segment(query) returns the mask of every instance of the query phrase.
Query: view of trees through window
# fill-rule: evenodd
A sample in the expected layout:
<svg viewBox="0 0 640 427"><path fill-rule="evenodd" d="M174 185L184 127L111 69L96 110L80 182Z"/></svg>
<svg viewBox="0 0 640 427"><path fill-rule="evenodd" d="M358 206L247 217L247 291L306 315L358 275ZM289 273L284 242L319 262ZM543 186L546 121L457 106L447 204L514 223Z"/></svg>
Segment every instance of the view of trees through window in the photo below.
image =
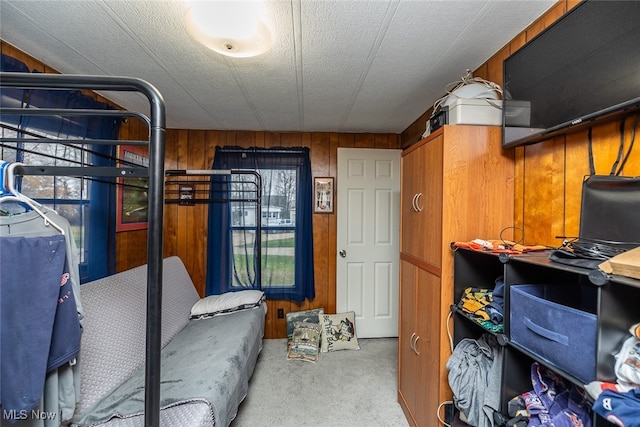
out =
<svg viewBox="0 0 640 427"><path fill-rule="evenodd" d="M233 285L240 287L254 280L253 272L256 229L257 221L261 223L261 283L263 287L293 287L295 283L295 262L297 173L292 169L261 169L262 193L260 212L257 212L257 204L253 202L235 201L231 203L232 221L233 261ZM252 177L242 174L240 180L246 179L247 183L241 182L232 184L232 199L238 200L243 199L254 190Z"/></svg>
<svg viewBox="0 0 640 427"><path fill-rule="evenodd" d="M79 253L79 259L82 264L85 260L85 226L88 222L88 179L66 176L42 176L32 175L18 178L17 182L18 188L23 194L52 209L68 220L71 226ZM6 161L15 161L30 165L55 166L78 166L87 164L87 152L82 145L76 145L36 142L28 142L12 143L6 142L0 148L1 158ZM17 138L17 132L10 128L1 126L2 136L8 138Z"/></svg>

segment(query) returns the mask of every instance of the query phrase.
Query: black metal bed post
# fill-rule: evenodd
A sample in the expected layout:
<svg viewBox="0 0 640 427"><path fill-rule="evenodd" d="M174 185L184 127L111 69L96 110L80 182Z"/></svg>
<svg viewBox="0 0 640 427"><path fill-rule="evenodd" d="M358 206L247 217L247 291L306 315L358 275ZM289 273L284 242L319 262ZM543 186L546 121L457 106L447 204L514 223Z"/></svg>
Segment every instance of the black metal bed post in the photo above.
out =
<svg viewBox="0 0 640 427"><path fill-rule="evenodd" d="M149 204L149 215L147 249L149 258L158 261L152 266L149 262L147 269L148 278L147 297L147 335L145 385L145 426L150 427L160 427L160 389L161 367L162 292L163 278L162 274L163 244L164 192L164 183L165 131L165 111L164 102L160 93L153 87L147 84L145 93L151 103L150 151Z"/></svg>
<svg viewBox="0 0 640 427"><path fill-rule="evenodd" d="M147 247L148 251L147 276L146 360L145 373L145 427L159 427L160 419L160 366L162 303L162 285L164 190L164 174L165 128L166 124L164 100L157 89L144 80L128 77L93 76L85 75L15 73L0 72L0 84L5 87L49 89L75 89L121 91L137 91L143 93L150 102L149 173L148 232Z"/></svg>

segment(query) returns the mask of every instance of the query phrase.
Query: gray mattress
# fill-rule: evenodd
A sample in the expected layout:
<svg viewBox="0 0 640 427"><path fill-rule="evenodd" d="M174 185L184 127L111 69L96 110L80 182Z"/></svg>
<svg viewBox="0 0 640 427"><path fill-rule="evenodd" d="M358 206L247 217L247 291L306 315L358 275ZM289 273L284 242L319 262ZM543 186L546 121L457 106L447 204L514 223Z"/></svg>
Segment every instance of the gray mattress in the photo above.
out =
<svg viewBox="0 0 640 427"><path fill-rule="evenodd" d="M210 426L227 427L236 416L238 407L247 394L249 381L254 369L258 355L261 350L265 319L265 305L260 307L206 319L191 320L167 345L162 352L160 417L162 426L189 426L198 427ZM141 367L126 381L91 408L81 418L74 420L77 426L114 426L131 427L144 425L144 367Z"/></svg>

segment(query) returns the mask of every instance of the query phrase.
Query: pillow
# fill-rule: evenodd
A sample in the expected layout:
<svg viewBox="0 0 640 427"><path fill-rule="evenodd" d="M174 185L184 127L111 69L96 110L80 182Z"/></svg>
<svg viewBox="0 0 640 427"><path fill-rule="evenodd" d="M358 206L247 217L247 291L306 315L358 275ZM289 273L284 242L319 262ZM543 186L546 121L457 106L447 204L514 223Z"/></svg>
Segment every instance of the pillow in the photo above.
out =
<svg viewBox="0 0 640 427"><path fill-rule="evenodd" d="M291 342L287 352L287 360L300 360L312 362L318 361L321 332L321 328L318 323L302 322L296 322L295 324Z"/></svg>
<svg viewBox="0 0 640 427"><path fill-rule="evenodd" d="M287 334L289 344L291 342L296 322L304 322L320 324L320 320L319 316L324 313L324 308L315 308L317 309L304 310L306 311L291 312L286 314Z"/></svg>
<svg viewBox="0 0 640 427"><path fill-rule="evenodd" d="M257 290L245 290L241 291L229 292L219 295L212 295L201 299L192 306L190 319L210 317L220 314L223 314L256 307L261 305L265 299L263 291Z"/></svg>
<svg viewBox="0 0 640 427"><path fill-rule="evenodd" d="M355 311L348 312L329 315L325 314L320 315L322 327L321 348L321 352L327 352L339 350L360 350L355 328Z"/></svg>

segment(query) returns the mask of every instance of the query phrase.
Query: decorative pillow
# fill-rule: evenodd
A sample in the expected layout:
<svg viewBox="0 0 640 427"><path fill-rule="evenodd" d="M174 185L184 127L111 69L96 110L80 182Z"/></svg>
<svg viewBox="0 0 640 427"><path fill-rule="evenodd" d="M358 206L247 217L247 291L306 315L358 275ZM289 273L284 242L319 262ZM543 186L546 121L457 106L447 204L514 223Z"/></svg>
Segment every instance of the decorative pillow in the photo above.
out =
<svg viewBox="0 0 640 427"><path fill-rule="evenodd" d="M290 343L292 339L296 321L297 322L304 322L320 324L320 320L319 316L324 313L324 308L315 308L317 309L304 310L306 311L291 312L286 314L287 333L288 339L288 343Z"/></svg>
<svg viewBox="0 0 640 427"><path fill-rule="evenodd" d="M221 314L229 313L241 310L253 308L261 305L265 299L264 292L259 290L244 290L242 291L229 292L219 295L212 295L201 299L194 304L191 310L190 319L210 317Z"/></svg>
<svg viewBox="0 0 640 427"><path fill-rule="evenodd" d="M318 361L321 332L321 328L318 323L300 322L296 322L294 328L292 339L287 352L287 359L292 360L300 360L312 362Z"/></svg>
<svg viewBox="0 0 640 427"><path fill-rule="evenodd" d="M355 327L355 311L348 312L329 315L325 314L320 315L322 327L321 348L321 352L327 352L339 350L360 350Z"/></svg>

